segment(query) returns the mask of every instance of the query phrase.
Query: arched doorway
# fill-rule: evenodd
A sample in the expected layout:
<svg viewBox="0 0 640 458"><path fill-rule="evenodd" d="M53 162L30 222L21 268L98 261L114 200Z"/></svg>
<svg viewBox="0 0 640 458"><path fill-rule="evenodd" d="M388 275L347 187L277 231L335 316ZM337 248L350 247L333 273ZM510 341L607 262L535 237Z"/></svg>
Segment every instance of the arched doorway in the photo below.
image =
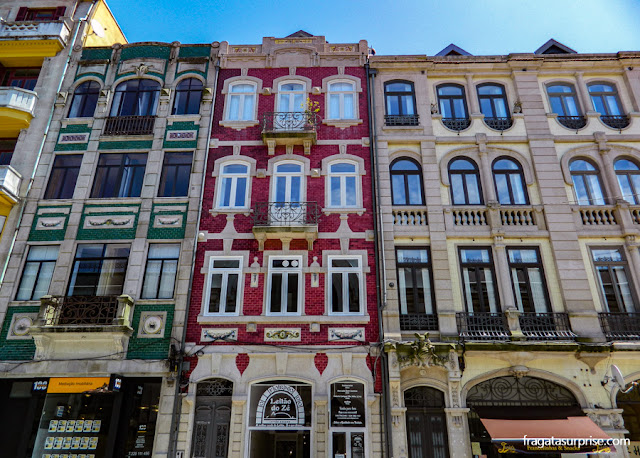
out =
<svg viewBox="0 0 640 458"><path fill-rule="evenodd" d="M191 458L228 458L228 443L231 412L231 398L233 390L233 383L224 379L211 379L197 383L196 395L195 420L194 421Z"/></svg>
<svg viewBox="0 0 640 458"><path fill-rule="evenodd" d="M622 415L624 423L624 428L630 432L624 436L633 442L640 441L640 390L635 387L627 393L619 392L616 397L616 404L618 408L623 409Z"/></svg>
<svg viewBox="0 0 640 458"><path fill-rule="evenodd" d="M446 422L444 393L439 390L425 386L420 386L404 391L404 402L407 409L406 415L407 440L409 448L409 458L445 458L449 457L448 446L448 436Z"/></svg>

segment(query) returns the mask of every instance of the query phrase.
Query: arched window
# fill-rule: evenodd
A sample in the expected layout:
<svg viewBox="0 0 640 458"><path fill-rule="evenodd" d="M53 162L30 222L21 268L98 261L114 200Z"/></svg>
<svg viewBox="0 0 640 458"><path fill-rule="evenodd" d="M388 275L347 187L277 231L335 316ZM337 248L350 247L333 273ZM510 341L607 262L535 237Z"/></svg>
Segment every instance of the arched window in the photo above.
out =
<svg viewBox="0 0 640 458"><path fill-rule="evenodd" d="M485 116L484 121L490 127L497 130L503 130L508 129L512 125L504 86L496 83L485 83L477 86L478 97L482 114Z"/></svg>
<svg viewBox="0 0 640 458"><path fill-rule="evenodd" d="M409 447L409 458L424 458L429 457L444 458L449 456L448 445L448 438L444 394L440 391L431 387L419 386L405 391L404 400L406 411L407 440Z"/></svg>
<svg viewBox="0 0 640 458"><path fill-rule="evenodd" d="M569 168L574 188L576 198L579 205L604 205L605 201L598 169L589 161L582 159L578 159L571 162Z"/></svg>
<svg viewBox="0 0 640 458"><path fill-rule="evenodd" d="M219 184L217 208L239 209L248 208L249 165L243 163L223 164L218 181Z"/></svg>
<svg viewBox="0 0 640 458"><path fill-rule="evenodd" d="M198 114L200 109L200 104L202 96L203 86L202 82L198 79L194 78L186 78L179 82L176 88L176 92L172 114L176 115L193 114Z"/></svg>
<svg viewBox="0 0 640 458"><path fill-rule="evenodd" d="M226 113L225 119L229 121L249 121L255 119L256 91L256 84L247 82L238 82L230 85L229 90Z"/></svg>
<svg viewBox="0 0 640 458"><path fill-rule="evenodd" d="M422 173L421 168L418 163L410 159L401 158L396 160L391 164L392 200L393 205L424 205L424 197L422 185Z"/></svg>
<svg viewBox="0 0 640 458"><path fill-rule="evenodd" d="M385 119L386 126L401 125L409 125L418 126L418 118L415 107L415 95L413 83L408 81L391 81L386 83L384 87L386 112Z"/></svg>
<svg viewBox="0 0 640 458"><path fill-rule="evenodd" d="M331 163L329 166L328 181L329 193L328 206L336 208L357 207L360 193L358 179L358 168L356 163L345 161Z"/></svg>
<svg viewBox="0 0 640 458"><path fill-rule="evenodd" d="M77 86L74 92L68 116L70 118L93 117L100 91L100 84L95 81L86 81Z"/></svg>
<svg viewBox="0 0 640 458"><path fill-rule="evenodd" d="M355 84L352 82L346 81L332 82L328 85L329 99L328 119L356 119L355 101L356 99Z"/></svg>
<svg viewBox="0 0 640 458"><path fill-rule="evenodd" d="M118 85L115 91L114 98L110 114L110 116L155 116L157 107L160 88L160 83L150 79L133 79L122 82Z"/></svg>
<svg viewBox="0 0 640 458"><path fill-rule="evenodd" d="M449 165L449 173L452 201L453 205L479 205L483 204L483 200L479 175L479 171L477 165L471 160L464 158L456 158L451 161Z"/></svg>
<svg viewBox="0 0 640 458"><path fill-rule="evenodd" d="M444 84L438 86L437 90L440 112L443 124L447 127L454 130L465 130L470 124L467 107L464 87L456 84Z"/></svg>
<svg viewBox="0 0 640 458"><path fill-rule="evenodd" d="M528 197L526 191L523 172L521 166L514 160L507 158L500 158L493 162L493 171L496 193L499 203L503 205L524 205L528 204Z"/></svg>
<svg viewBox="0 0 640 458"><path fill-rule="evenodd" d="M623 199L632 204L636 205L640 203L640 169L636 163L628 159L620 159L615 162L614 167L622 195Z"/></svg>
<svg viewBox="0 0 640 458"><path fill-rule="evenodd" d="M631 441L640 441L640 390L635 388L626 393L619 391L616 397L616 407L619 409L623 409L622 414L624 423L624 427L629 433L624 436Z"/></svg>
<svg viewBox="0 0 640 458"><path fill-rule="evenodd" d="M547 91L552 111L558 115L558 121L567 128L576 129L582 128L586 125L586 121L582 114L577 100L576 91L573 85L564 83L557 83L547 87Z"/></svg>
<svg viewBox="0 0 640 458"><path fill-rule="evenodd" d="M629 123L629 118L623 112L620 100L616 87L612 84L602 83L595 83L589 84L588 89L594 108L601 115L600 119L607 125L613 128L622 128L627 127Z"/></svg>
<svg viewBox="0 0 640 458"><path fill-rule="evenodd" d="M278 112L304 112L307 107L305 99L307 94L306 93L305 84L300 82L284 82L279 85L278 108Z"/></svg>

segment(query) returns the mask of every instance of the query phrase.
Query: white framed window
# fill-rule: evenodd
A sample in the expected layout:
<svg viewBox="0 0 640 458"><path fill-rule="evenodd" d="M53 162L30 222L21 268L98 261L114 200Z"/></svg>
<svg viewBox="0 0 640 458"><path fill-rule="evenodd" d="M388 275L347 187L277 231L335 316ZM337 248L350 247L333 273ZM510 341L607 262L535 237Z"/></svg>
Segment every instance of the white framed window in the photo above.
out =
<svg viewBox="0 0 640 458"><path fill-rule="evenodd" d="M284 81L279 84L278 93L278 112L304 112L306 108L306 85L301 82Z"/></svg>
<svg viewBox="0 0 640 458"><path fill-rule="evenodd" d="M358 315L363 314L363 275L361 258L357 256L329 256L328 261L329 267L328 267L329 315Z"/></svg>
<svg viewBox="0 0 640 458"><path fill-rule="evenodd" d="M23 271L18 292L16 296L16 300L21 301L38 300L48 293L55 265L58 255L59 246L54 245L52 246L31 246L29 250Z"/></svg>
<svg viewBox="0 0 640 458"><path fill-rule="evenodd" d="M151 244L149 248L141 298L146 299L169 299L174 297L175 283L179 259L180 249L180 244Z"/></svg>
<svg viewBox="0 0 640 458"><path fill-rule="evenodd" d="M218 180L219 185L218 192L217 203L216 207L222 209L244 209L248 208L249 165L244 163L233 163L222 165L220 174Z"/></svg>
<svg viewBox="0 0 640 458"><path fill-rule="evenodd" d="M328 181L327 186L329 190L328 201L328 206L334 208L341 208L358 207L360 192L358 169L358 164L348 161L333 162L329 166Z"/></svg>
<svg viewBox="0 0 640 458"><path fill-rule="evenodd" d="M356 111L356 93L355 84L350 81L338 81L328 84L329 99L328 112L328 119L338 119L351 120L357 118Z"/></svg>
<svg viewBox="0 0 640 458"><path fill-rule="evenodd" d="M230 121L249 121L253 120L255 116L256 98L257 87L255 83L242 81L233 83L229 86L228 98L226 107L225 120Z"/></svg>
<svg viewBox="0 0 640 458"><path fill-rule="evenodd" d="M270 257L268 266L267 293L267 315L300 315L303 293L302 257L298 256L289 256L287 257Z"/></svg>
<svg viewBox="0 0 640 458"><path fill-rule="evenodd" d="M204 315L214 316L221 315L239 315L242 294L243 276L242 269L243 257L210 257L207 279Z"/></svg>
<svg viewBox="0 0 640 458"><path fill-rule="evenodd" d="M303 164L296 162L286 162L275 165L272 187L272 201L278 203L299 203L303 200L304 183Z"/></svg>

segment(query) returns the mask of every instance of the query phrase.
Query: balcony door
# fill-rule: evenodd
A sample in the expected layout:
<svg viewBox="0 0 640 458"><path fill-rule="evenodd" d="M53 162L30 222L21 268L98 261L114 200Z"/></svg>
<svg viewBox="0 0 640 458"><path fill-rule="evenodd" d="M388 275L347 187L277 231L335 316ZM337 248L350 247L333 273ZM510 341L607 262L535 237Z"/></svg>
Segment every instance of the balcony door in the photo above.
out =
<svg viewBox="0 0 640 458"><path fill-rule="evenodd" d="M286 163L277 165L275 169L271 211L270 214L271 223L276 224L281 223L285 224L295 223L302 224L304 221L304 210L301 204L303 196L303 187L304 181L302 165L297 163Z"/></svg>
<svg viewBox="0 0 640 458"><path fill-rule="evenodd" d="M299 113L305 111L305 102L304 98L305 94L305 85L301 83L286 82L281 84L279 89L278 108L278 112L294 112Z"/></svg>

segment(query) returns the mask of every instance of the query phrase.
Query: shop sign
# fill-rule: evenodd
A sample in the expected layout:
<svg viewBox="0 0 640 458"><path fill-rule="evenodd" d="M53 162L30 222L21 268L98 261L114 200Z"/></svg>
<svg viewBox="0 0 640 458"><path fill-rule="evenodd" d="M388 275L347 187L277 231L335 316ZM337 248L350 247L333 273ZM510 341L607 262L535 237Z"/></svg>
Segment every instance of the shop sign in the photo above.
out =
<svg viewBox="0 0 640 458"><path fill-rule="evenodd" d="M629 456L632 457L640 457L640 441L632 441L628 443L628 448Z"/></svg>
<svg viewBox="0 0 640 458"><path fill-rule="evenodd" d="M49 379L48 393L81 393L102 388L106 391L109 385L110 379L109 377L87 377L83 378L61 377L57 377Z"/></svg>
<svg viewBox="0 0 640 458"><path fill-rule="evenodd" d="M365 416L364 385L360 383L348 382L339 382L332 384L331 415L331 426L352 427L365 427Z"/></svg>
<svg viewBox="0 0 640 458"><path fill-rule="evenodd" d="M299 393L294 387L287 385L274 385L267 389L262 395L258 403L256 411L256 426L303 426L305 423L305 414L303 401Z"/></svg>
<svg viewBox="0 0 640 458"><path fill-rule="evenodd" d="M32 392L35 392L46 393L48 388L49 379L39 379L41 380L37 380L33 381L32 386Z"/></svg>
<svg viewBox="0 0 640 458"><path fill-rule="evenodd" d="M137 432L135 439L134 450L128 452L127 457L151 457L152 453L153 443L153 431L148 430L147 424L139 424Z"/></svg>

